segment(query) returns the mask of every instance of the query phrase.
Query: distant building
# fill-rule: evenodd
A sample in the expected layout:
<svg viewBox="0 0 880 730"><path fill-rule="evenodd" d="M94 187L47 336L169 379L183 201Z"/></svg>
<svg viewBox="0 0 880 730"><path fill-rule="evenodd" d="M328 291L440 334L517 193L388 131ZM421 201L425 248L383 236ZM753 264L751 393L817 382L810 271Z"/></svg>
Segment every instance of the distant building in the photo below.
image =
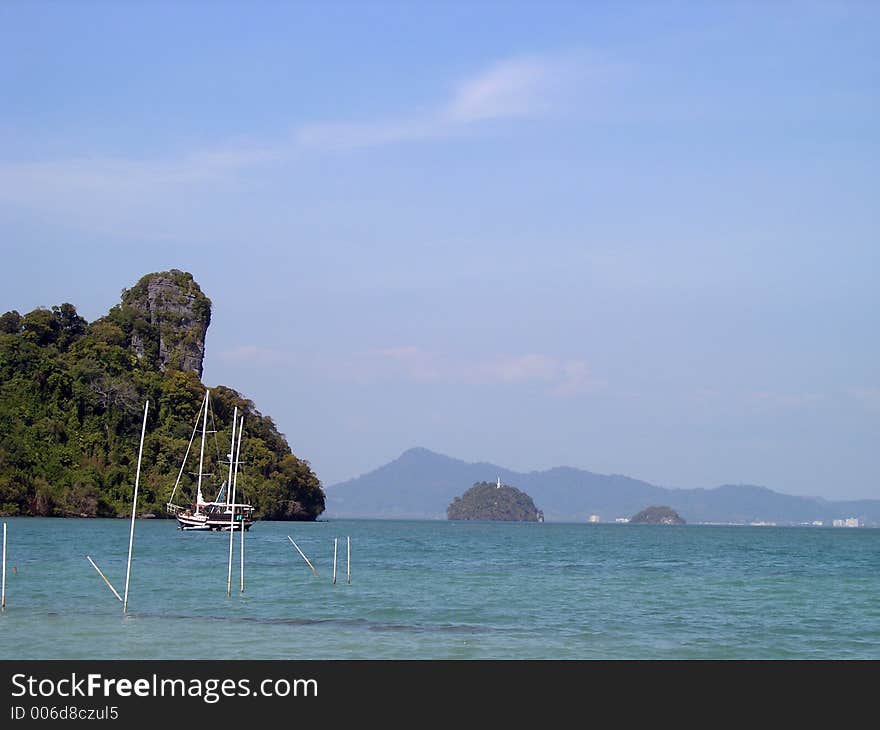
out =
<svg viewBox="0 0 880 730"><path fill-rule="evenodd" d="M823 526L824 524L824 522L820 520L817 520L810 523L814 526Z"/></svg>
<svg viewBox="0 0 880 730"><path fill-rule="evenodd" d="M835 519L831 522L834 527L859 527L861 526L859 518L854 517L849 518L841 519Z"/></svg>
<svg viewBox="0 0 880 730"><path fill-rule="evenodd" d="M598 523L601 521L600 516L595 514L591 514L588 518L588 523Z"/></svg>
<svg viewBox="0 0 880 730"><path fill-rule="evenodd" d="M617 517L619 518L615 518L615 523L619 523L624 524L622 523L627 523L630 521L629 518L623 517Z"/></svg>
<svg viewBox="0 0 880 730"><path fill-rule="evenodd" d="M776 526L776 522L764 521L754 521L749 523L752 526Z"/></svg>

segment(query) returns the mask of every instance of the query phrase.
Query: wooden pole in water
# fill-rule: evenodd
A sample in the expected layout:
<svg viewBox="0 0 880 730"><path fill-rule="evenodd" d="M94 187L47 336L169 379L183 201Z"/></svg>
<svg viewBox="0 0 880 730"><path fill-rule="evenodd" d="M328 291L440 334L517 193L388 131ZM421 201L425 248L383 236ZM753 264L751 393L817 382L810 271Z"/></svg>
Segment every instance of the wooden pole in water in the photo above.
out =
<svg viewBox="0 0 880 730"><path fill-rule="evenodd" d="M0 610L5 611L5 604L6 568L6 558L7 536L7 523L3 522L2 562L2 588L0 588Z"/></svg>
<svg viewBox="0 0 880 730"><path fill-rule="evenodd" d="M240 529L241 533L240 556L240 592L243 593L245 589L244 586L244 565L245 543L245 536L244 511L242 511ZM243 425L243 418L242 420L242 427Z"/></svg>
<svg viewBox="0 0 880 730"><path fill-rule="evenodd" d="M140 471L149 403L147 400L145 406L137 465L136 477L133 496L132 513L130 531L130 536L123 604L123 613L126 613L129 590L130 573L135 522Z"/></svg>
<svg viewBox="0 0 880 730"><path fill-rule="evenodd" d="M235 466L231 488L231 511L229 531L230 531L229 554L227 584L227 597L231 596L231 576L233 552L234 525L235 509L235 502L237 478L239 457L240 455L241 437L243 429L243 422L244 418L242 416L238 432L238 442L235 451Z"/></svg>
<svg viewBox="0 0 880 730"><path fill-rule="evenodd" d="M334 546L333 569L333 576L332 581L334 585L336 584L337 562L337 552L338 538L334 538Z"/></svg>
<svg viewBox="0 0 880 730"><path fill-rule="evenodd" d="M350 586L351 582L351 550L350 535L347 539L347 582Z"/></svg>
<svg viewBox="0 0 880 730"><path fill-rule="evenodd" d="M123 601L122 597L118 593L111 583L91 558L87 555L86 557L87 559L98 573L119 601Z"/></svg>
<svg viewBox="0 0 880 730"><path fill-rule="evenodd" d="M303 552L291 537L287 536L294 548L298 551L301 556L311 569L315 576L319 576L317 571L309 560Z"/></svg>

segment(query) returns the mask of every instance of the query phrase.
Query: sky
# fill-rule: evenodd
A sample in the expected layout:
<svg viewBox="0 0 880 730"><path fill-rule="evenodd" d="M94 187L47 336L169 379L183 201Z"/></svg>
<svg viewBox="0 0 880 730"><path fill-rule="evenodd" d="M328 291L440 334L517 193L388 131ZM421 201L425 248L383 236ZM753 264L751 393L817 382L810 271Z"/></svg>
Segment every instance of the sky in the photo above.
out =
<svg viewBox="0 0 880 730"><path fill-rule="evenodd" d="M880 498L880 242L877 211L880 185L880 4L868 2L256 2L7 2L0 7L0 312L72 302L89 321L102 316L143 274L175 268L190 271L213 303L203 381L236 388L273 420L326 486L372 470L414 446L523 471L566 465L682 488L746 483L831 499Z"/></svg>

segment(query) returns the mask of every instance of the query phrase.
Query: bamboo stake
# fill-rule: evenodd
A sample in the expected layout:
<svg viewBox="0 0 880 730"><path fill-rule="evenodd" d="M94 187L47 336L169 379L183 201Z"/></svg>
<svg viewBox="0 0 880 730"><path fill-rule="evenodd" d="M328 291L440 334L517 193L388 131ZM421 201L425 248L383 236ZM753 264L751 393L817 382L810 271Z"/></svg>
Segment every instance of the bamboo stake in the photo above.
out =
<svg viewBox="0 0 880 730"><path fill-rule="evenodd" d="M238 441L235 453L235 466L231 488L231 504L229 552L227 584L227 597L231 596L231 578L233 550L235 502L238 468L244 417L241 417L238 433Z"/></svg>
<svg viewBox="0 0 880 730"><path fill-rule="evenodd" d="M333 569L333 576L332 581L334 585L336 584L337 562L337 552L338 538L334 538L334 546Z"/></svg>
<svg viewBox="0 0 880 730"><path fill-rule="evenodd" d="M347 582L350 586L351 582L351 546L350 535L347 539Z"/></svg>
<svg viewBox="0 0 880 730"><path fill-rule="evenodd" d="M0 610L5 611L6 598L6 594L5 590L6 586L6 564L7 542L7 523L3 522L2 562L2 588L0 588Z"/></svg>
<svg viewBox="0 0 880 730"><path fill-rule="evenodd" d="M317 571L309 560L303 552L291 537L287 536L289 540L294 547L312 570L315 576L319 576Z"/></svg>
<svg viewBox="0 0 880 730"><path fill-rule="evenodd" d="M244 526L244 510L242 510L241 517L241 525L239 528L241 531L241 549L238 551L241 558L241 586L240 593L244 593L244 535L245 531ZM241 418L241 427L244 428L244 417ZM238 469L238 464L236 463L235 468ZM239 455L241 455L241 449L239 449ZM236 508L233 504L233 510ZM242 432L239 429L239 434Z"/></svg>
<svg viewBox="0 0 880 730"><path fill-rule="evenodd" d="M147 401L145 406L141 437L137 465L136 477L134 489L130 532L130 536L123 604L123 613L127 613L127 605L129 590L130 573L137 502L140 472L147 417L149 405L149 401Z"/></svg>
<svg viewBox="0 0 880 730"><path fill-rule="evenodd" d="M91 558L91 557L87 555L86 558L91 564L113 593L119 601L123 601L122 597L118 593L111 583Z"/></svg>

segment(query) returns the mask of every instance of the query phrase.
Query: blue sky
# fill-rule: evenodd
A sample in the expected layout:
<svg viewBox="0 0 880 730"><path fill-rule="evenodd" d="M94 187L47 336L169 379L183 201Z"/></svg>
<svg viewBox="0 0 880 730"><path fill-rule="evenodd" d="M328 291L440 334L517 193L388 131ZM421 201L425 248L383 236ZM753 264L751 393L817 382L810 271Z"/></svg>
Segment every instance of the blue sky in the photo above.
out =
<svg viewBox="0 0 880 730"><path fill-rule="evenodd" d="M214 303L204 380L237 388L269 414L326 485L365 472L418 445L468 460L488 460L520 471L568 465L682 487L752 482L790 493L839 498L880 497L880 347L878 339L880 76L880 7L873 3L579 3L545 2L327 3L4 3L0 8L0 311L73 302L89 320L104 314L142 274L174 267L190 271Z"/></svg>

